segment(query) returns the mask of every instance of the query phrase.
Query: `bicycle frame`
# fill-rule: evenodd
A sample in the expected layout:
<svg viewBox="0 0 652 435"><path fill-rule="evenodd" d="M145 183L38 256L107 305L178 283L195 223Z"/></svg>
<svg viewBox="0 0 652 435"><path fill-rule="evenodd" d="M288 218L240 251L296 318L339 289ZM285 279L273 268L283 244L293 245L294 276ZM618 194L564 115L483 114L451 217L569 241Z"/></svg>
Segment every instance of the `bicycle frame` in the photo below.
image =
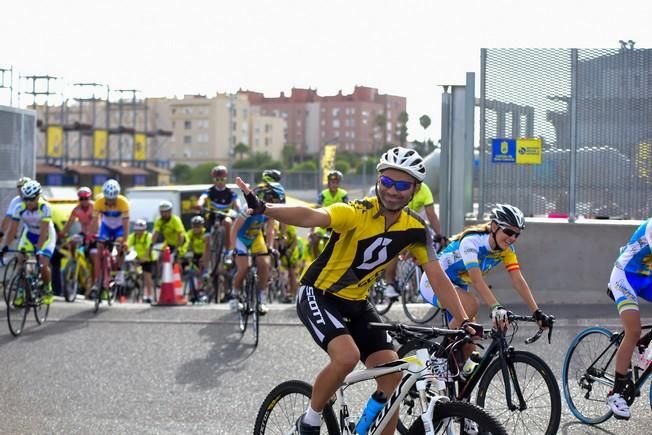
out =
<svg viewBox="0 0 652 435"><path fill-rule="evenodd" d="M347 375L343 383L336 392L336 401L339 405L340 429L342 435L355 435L355 422L350 417L344 395L344 391L350 386L357 383L370 380L385 375L398 372L406 372L383 408L379 412L369 428L368 435L379 435L387 425L392 415L397 412L404 398L415 384L423 407L427 411L421 415L424 425L426 435L434 435L434 429L432 425L434 407L440 401L450 401L446 395L440 394L433 396L426 397L427 384L431 383L430 393L434 384L434 390L441 392L445 390L445 384L434 376L431 363L431 357L426 348L417 350L416 356L411 356L384 364L373 368L368 368L355 371Z"/></svg>
<svg viewBox="0 0 652 435"><path fill-rule="evenodd" d="M606 369L614 358L624 337L624 330L619 333L614 333L610 339L610 343L607 347L594 361L587 369L586 375L589 380L608 386L609 388L613 388L615 379L612 374L607 374ZM634 398L640 396L642 388L652 374L652 363L643 372L639 374L640 369L636 367L633 368L634 381L632 395L632 403ZM603 368L594 368L595 365L613 346L613 352L610 357L605 363ZM651 331L640 336L642 337L649 333L652 333L652 324L641 325L642 331L651 330ZM652 406L652 387L650 390L649 402Z"/></svg>

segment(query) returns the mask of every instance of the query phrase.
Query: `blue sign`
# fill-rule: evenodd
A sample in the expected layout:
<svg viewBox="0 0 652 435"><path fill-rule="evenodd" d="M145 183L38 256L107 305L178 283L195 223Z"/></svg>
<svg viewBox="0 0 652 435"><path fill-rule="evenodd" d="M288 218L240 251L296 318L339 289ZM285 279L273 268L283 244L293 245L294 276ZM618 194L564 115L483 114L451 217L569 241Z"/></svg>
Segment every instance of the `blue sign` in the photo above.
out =
<svg viewBox="0 0 652 435"><path fill-rule="evenodd" d="M516 139L507 139L497 138L492 140L492 162L497 163L516 163Z"/></svg>

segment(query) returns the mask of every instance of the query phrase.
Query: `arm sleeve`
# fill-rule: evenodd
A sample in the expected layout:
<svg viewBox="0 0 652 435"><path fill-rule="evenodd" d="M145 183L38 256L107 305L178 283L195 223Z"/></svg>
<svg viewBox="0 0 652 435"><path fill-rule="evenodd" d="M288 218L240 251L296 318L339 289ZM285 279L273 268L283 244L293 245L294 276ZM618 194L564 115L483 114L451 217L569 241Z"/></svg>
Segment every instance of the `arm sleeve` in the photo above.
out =
<svg viewBox="0 0 652 435"><path fill-rule="evenodd" d="M337 203L325 208L330 217L330 226L335 232L341 233L349 230L355 227L357 223L357 214L354 208L348 204L344 203Z"/></svg>

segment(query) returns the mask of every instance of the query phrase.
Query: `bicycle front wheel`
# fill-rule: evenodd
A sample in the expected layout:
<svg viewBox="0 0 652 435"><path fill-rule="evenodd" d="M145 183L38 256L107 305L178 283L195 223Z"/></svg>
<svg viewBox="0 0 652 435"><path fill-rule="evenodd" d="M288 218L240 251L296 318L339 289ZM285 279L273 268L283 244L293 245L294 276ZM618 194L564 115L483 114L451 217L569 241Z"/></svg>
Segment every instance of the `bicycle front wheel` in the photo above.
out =
<svg viewBox="0 0 652 435"><path fill-rule="evenodd" d="M5 264L2 283L3 287L3 295L6 304L9 300L9 289L10 285L15 273L18 261L17 262L17 257L13 257L9 262Z"/></svg>
<svg viewBox="0 0 652 435"><path fill-rule="evenodd" d="M612 342L613 333L605 328L597 327L592 327L580 332L571 343L565 357L562 369L562 385L565 399L573 415L585 424L599 424L609 419L613 414L605 400L614 383L616 343Z"/></svg>
<svg viewBox="0 0 652 435"><path fill-rule="evenodd" d="M74 302L76 298L78 291L79 281L76 272L78 267L77 262L73 260L69 260L66 265L62 274L64 278L63 287L64 298L68 302Z"/></svg>
<svg viewBox="0 0 652 435"><path fill-rule="evenodd" d="M31 291L31 289L28 281L25 276L18 275L13 278L8 288L7 297L7 314L8 324L10 331L13 336L19 336L23 331L27 316L30 307L27 298L27 293Z"/></svg>
<svg viewBox="0 0 652 435"><path fill-rule="evenodd" d="M561 413L561 400L559 388L554 374L546 363L539 357L529 352L521 351L514 351L506 357L509 374L511 396L512 404L517 408L511 411L507 404L505 383L502 375L500 359L495 358L487 368L479 384L476 400L476 404L491 414L496 415L511 435L538 433L549 435L556 434L560 423ZM518 408L520 404L516 391L516 386L520 388L524 401L523 409Z"/></svg>
<svg viewBox="0 0 652 435"><path fill-rule="evenodd" d="M416 323L426 323L430 321L439 313L440 309L427 302L422 296L419 290L419 282L415 267L408 276L401 290L401 296L403 309L406 316L412 321Z"/></svg>
<svg viewBox="0 0 652 435"><path fill-rule="evenodd" d="M383 315L387 313L390 309L394 301L390 298L386 297L384 292L386 287L385 281L380 277L371 287L369 290L368 298L378 313L378 314Z"/></svg>
<svg viewBox="0 0 652 435"><path fill-rule="evenodd" d="M275 387L267 396L259 409L254 426L254 435L277 434L286 434L295 433L294 428L297 420L305 411L310 401L312 386L305 382L297 380L290 380L282 383ZM320 434L336 435L340 433L337 420L331 404L327 404L322 413L322 422Z"/></svg>
<svg viewBox="0 0 652 435"><path fill-rule="evenodd" d="M38 324L44 323L47 319L49 312L50 308L50 304L44 304L42 298L42 292L41 295L37 298L31 302L33 306L34 314L36 320Z"/></svg>
<svg viewBox="0 0 652 435"><path fill-rule="evenodd" d="M440 402L436 404L433 410L433 425L435 434L459 434L476 433L496 435L508 435L502 424L493 417L483 410L468 402L455 401L449 402ZM424 435L425 431L422 418L419 418L415 420L408 433L410 435Z"/></svg>

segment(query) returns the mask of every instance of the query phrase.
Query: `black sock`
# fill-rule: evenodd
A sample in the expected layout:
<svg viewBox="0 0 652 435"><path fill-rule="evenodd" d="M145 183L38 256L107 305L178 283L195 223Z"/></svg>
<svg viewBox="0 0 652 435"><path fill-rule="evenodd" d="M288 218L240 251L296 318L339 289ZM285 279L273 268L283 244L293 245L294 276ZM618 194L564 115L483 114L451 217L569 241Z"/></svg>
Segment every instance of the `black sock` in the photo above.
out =
<svg viewBox="0 0 652 435"><path fill-rule="evenodd" d="M621 374L617 372L615 372L615 380L614 384L613 393L617 393L621 395L624 391L626 386L629 381L629 377L628 374Z"/></svg>

